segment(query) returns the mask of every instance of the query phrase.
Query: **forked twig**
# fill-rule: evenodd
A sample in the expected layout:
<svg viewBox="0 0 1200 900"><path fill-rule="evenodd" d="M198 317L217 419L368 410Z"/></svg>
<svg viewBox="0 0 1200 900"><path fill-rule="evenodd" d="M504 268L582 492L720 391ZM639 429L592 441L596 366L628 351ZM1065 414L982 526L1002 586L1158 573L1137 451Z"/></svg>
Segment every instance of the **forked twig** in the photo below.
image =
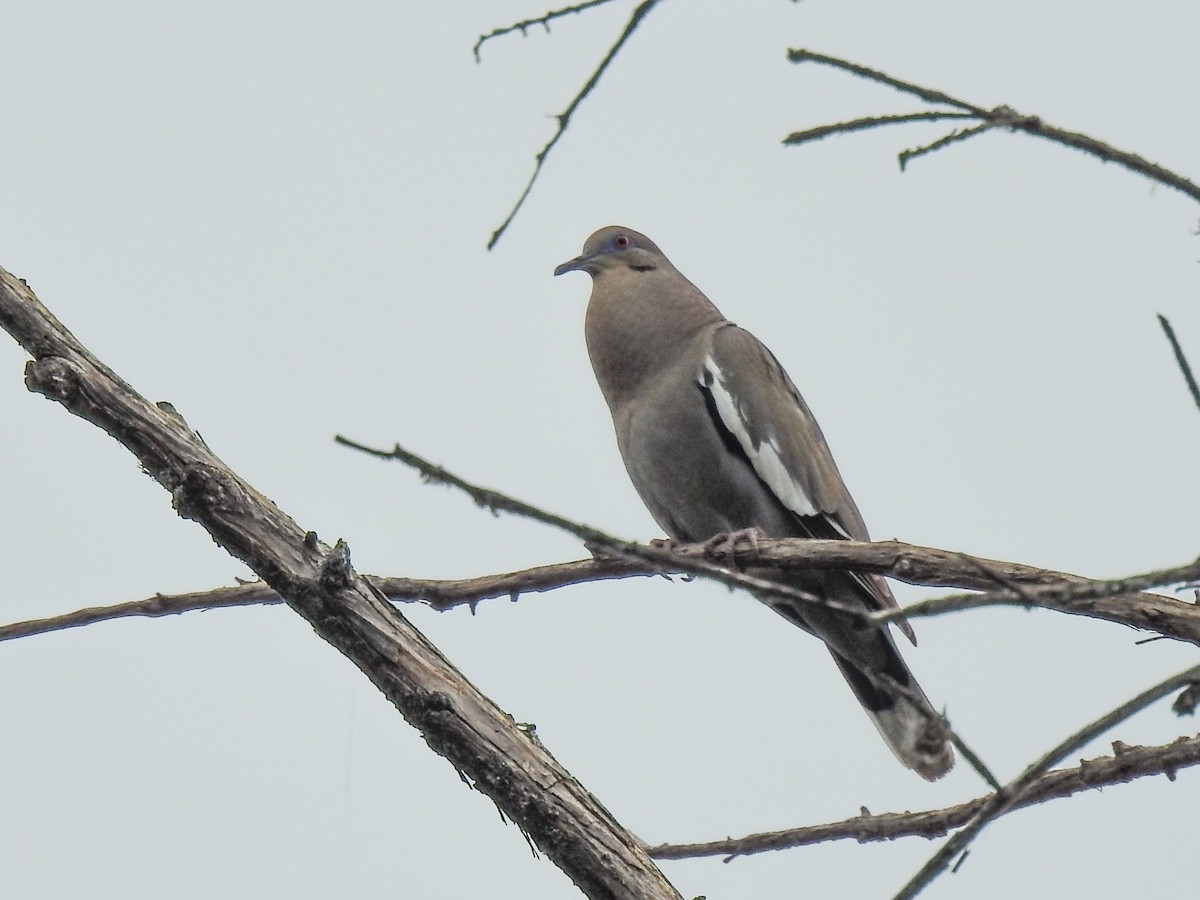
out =
<svg viewBox="0 0 1200 900"><path fill-rule="evenodd" d="M842 840L852 840L862 843L896 840L905 837L937 838L965 825L989 799L989 795L942 809L872 815L867 813L840 821L697 843L651 845L648 851L656 859L677 859L722 856L727 863L742 856ZM1118 741L1113 743L1113 755L1082 761L1077 767L1051 771L1038 778L1022 795L1004 809L1003 814L1086 791L1129 782L1139 778L1162 774L1173 782L1179 770L1200 764L1200 737L1181 737L1168 744L1157 746L1128 746Z"/></svg>
<svg viewBox="0 0 1200 900"><path fill-rule="evenodd" d="M1048 751L1025 769L1018 777L986 799L963 828L948 840L895 896L897 900L907 900L917 895L935 879L949 868L954 859L964 852L977 835L990 823L1019 801L1050 768L1112 727L1177 689L1196 683L1200 678L1200 666L1194 666L1166 679L1082 728Z"/></svg>
<svg viewBox="0 0 1200 900"><path fill-rule="evenodd" d="M942 91L925 87L850 61L803 49L793 49L788 52L788 59L795 63L811 62L830 67L882 84L931 104L952 106L960 115L948 110L937 111L940 118L963 117L978 120L978 127L966 130L957 130L931 144L901 152L898 158L902 169L908 161L998 127L1022 132L1082 151L1105 162L1112 162L1168 187L1176 189L1200 203L1200 186L1186 178L1130 152L1121 150L1087 135L1055 127L1037 116L1022 114L1004 104L990 109L961 100ZM882 116L817 127L793 133L784 139L784 145L797 145L833 135L920 120L919 114Z"/></svg>

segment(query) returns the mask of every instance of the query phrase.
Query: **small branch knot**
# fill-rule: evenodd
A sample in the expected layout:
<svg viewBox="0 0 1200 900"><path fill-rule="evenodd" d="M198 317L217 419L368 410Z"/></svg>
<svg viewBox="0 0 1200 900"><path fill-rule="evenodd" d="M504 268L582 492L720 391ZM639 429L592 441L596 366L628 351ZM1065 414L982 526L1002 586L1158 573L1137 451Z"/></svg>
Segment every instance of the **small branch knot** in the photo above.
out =
<svg viewBox="0 0 1200 900"><path fill-rule="evenodd" d="M187 467L179 481L172 490L172 500L175 510L184 518L202 522L207 518L217 516L224 518L239 514L245 505L244 498L239 491L231 490L231 483L222 478L220 471L207 464L195 464Z"/></svg>
<svg viewBox="0 0 1200 900"><path fill-rule="evenodd" d="M28 390L41 394L70 408L72 399L76 396L81 378L78 368L67 359L56 356L30 360L26 365L25 374L25 383Z"/></svg>
<svg viewBox="0 0 1200 900"><path fill-rule="evenodd" d="M1040 117L1033 115L1024 115L1007 105L1000 105L991 110L987 117L995 124L1013 129L1018 129L1030 131L1038 131L1042 125Z"/></svg>
<svg viewBox="0 0 1200 900"><path fill-rule="evenodd" d="M354 576L348 544L340 538L326 556L322 564L319 579L323 588L331 592L341 590L352 584Z"/></svg>

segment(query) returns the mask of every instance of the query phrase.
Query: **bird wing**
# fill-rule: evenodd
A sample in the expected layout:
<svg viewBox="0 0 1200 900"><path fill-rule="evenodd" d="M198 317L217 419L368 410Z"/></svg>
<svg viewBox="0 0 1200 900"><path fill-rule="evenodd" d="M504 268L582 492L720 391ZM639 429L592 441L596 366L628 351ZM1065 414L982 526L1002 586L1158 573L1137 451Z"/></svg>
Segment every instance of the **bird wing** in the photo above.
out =
<svg viewBox="0 0 1200 900"><path fill-rule="evenodd" d="M783 506L794 514L801 534L810 538L870 540L865 524L843 480L815 417L774 355L750 333L729 322L713 331L710 349L703 362L699 381L718 428L731 435L757 476ZM899 607L883 577L871 574L854 575L878 610ZM903 620L898 627L915 643L910 624Z"/></svg>

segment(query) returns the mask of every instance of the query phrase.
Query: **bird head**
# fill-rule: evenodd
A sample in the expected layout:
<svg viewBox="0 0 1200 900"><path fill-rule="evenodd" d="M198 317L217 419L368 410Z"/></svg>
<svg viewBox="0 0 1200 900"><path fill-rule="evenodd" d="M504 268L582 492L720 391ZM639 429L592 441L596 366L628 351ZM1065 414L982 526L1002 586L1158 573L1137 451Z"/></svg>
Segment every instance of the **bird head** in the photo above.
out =
<svg viewBox="0 0 1200 900"><path fill-rule="evenodd" d="M559 265L554 271L555 276L571 271L582 270L595 277L605 270L623 266L639 271L652 271L668 263L657 246L643 234L621 226L607 226L595 232L586 241L581 255Z"/></svg>

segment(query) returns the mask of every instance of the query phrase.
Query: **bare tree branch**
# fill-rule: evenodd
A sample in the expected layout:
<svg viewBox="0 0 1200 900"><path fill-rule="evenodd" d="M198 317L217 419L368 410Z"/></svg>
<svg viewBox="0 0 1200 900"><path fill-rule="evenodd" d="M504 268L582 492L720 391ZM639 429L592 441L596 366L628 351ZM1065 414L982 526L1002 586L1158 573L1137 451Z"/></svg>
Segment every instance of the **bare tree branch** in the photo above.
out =
<svg viewBox="0 0 1200 900"><path fill-rule="evenodd" d="M483 44L490 40L505 35L518 32L525 36L530 27L540 25L545 29L546 33L550 32L549 24L552 20L612 2L612 0L586 0L578 4L549 11L542 16L516 22L509 25L497 28L487 34L480 36L473 48L473 52L476 62L480 62L480 50Z"/></svg>
<svg viewBox="0 0 1200 900"><path fill-rule="evenodd" d="M741 856L841 840L853 840L863 844L913 836L935 839L963 826L975 816L989 799L989 795L947 808L917 812L877 814L868 813L838 822L749 835L744 837L697 843L652 845L648 851L656 859L676 859L725 855L729 861ZM1200 737L1180 737L1171 743L1159 746L1129 746L1114 741L1112 755L1083 761L1075 768L1055 770L1040 776L1014 801L1003 809L1004 814L1085 791L1130 782L1136 779L1161 774L1174 781L1179 770L1200 764Z"/></svg>
<svg viewBox="0 0 1200 900"><path fill-rule="evenodd" d="M0 641L127 616L157 616L204 608L285 601L364 672L468 783L489 795L588 896L679 897L634 838L539 745L475 688L385 600L421 601L441 609L583 581L681 571L862 615L857 611L715 563L702 545L664 549L621 540L463 481L399 448L388 455L342 440L359 449L404 460L428 478L463 489L485 507L538 517L618 556L466 580L370 579L353 571L346 544L324 545L224 465L168 405L152 406L82 346L19 281L0 269L0 323L35 357L26 368L26 385L101 428L129 449L148 473L171 492L178 513L203 525L218 544L259 573L264 582L194 594L166 596L0 627ZM868 618L884 622L990 605L1034 606L1101 618L1200 644L1200 608L1142 590L1200 577L1200 563L1104 581L895 542L763 541L754 564L786 570L814 567L873 571L916 583L980 590L983 594L945 596ZM651 847L653 856L740 855L851 837L864 843L907 835L939 836L960 828L896 896L914 897L950 866L989 822L1016 809L1094 788L1161 773L1173 781L1177 770L1200 763L1200 738L1183 738L1162 747L1113 747L1115 755L1082 762L1076 769L1047 770L1103 732L1183 685L1195 695L1200 665L1169 678L1068 737L995 793L945 810L875 816L722 842ZM794 49L788 58L831 66L950 109L857 119L793 133L785 145L906 122L963 120L978 123L899 154L900 165L998 127L1025 132L1118 164L1200 201L1200 186L1139 156L1003 106L986 109L845 60ZM633 12L624 30L558 120L557 131L535 158L535 168L517 202L486 245L492 249L527 199L548 157L575 114L642 20L661 0L644 0ZM520 31L612 1L587 0L479 36L473 54L489 39ZM1200 409L1200 389L1169 321L1158 316L1193 399Z"/></svg>
<svg viewBox="0 0 1200 900"><path fill-rule="evenodd" d="M855 132L892 124L903 124L915 122L932 122L961 119L977 119L974 113L945 111L927 111L913 113L874 117L867 117L819 126L793 133L785 140L786 144L796 145L817 141L832 135Z"/></svg>
<svg viewBox="0 0 1200 900"><path fill-rule="evenodd" d="M477 504L496 512L502 510L538 520L573 534L609 554L628 559L654 562L693 574L700 574L727 584L748 589L760 596L783 596L810 605L842 610L860 619L870 619L863 609L821 598L774 580L733 571L703 559L677 554L665 547L646 546L616 538L596 529L544 511L510 496L473 484L397 445L389 452L377 450L337 435L335 440L344 445L380 458L398 460L418 470L425 480L456 487L471 496ZM985 781L995 782L991 774L975 754L969 751L963 756ZM936 724L956 745L967 746L950 727L943 716ZM736 565L736 551L731 551L732 560ZM709 545L701 545L702 553Z"/></svg>
<svg viewBox="0 0 1200 900"><path fill-rule="evenodd" d="M1150 588L1189 582L1200 576L1200 560L1189 564L1111 580L1093 580L1063 573L1046 573L1048 580L1041 585L1022 583L1018 589L989 591L976 595L950 595L917 602L901 610L881 611L870 615L877 621L886 621L902 617L910 619L952 611L998 605L1037 607L1112 621L1194 643L1200 643L1200 606L1160 595L1145 593Z"/></svg>
<svg viewBox="0 0 1200 900"><path fill-rule="evenodd" d="M1168 319L1160 313L1157 318L1171 346L1178 366L1184 378L1191 396L1196 406L1200 409L1200 389L1184 352Z"/></svg>
<svg viewBox="0 0 1200 900"><path fill-rule="evenodd" d="M1085 152L1105 162L1113 162L1154 181L1179 191L1200 203L1200 186L1186 178L1130 152L1121 150L1089 136L1050 125L1037 116L1022 114L1005 105L987 109L954 97L941 91L921 86L847 60L802 49L788 51L788 59L795 63L812 62L841 70L916 97L928 103L948 105L966 113L980 123L980 127L952 133L934 144L900 153L899 158L902 170L909 160L997 127L1019 131ZM863 119L796 132L783 140L784 145L799 144L831 135L913 121L913 116L900 115ZM951 111L939 111L942 116L951 117Z"/></svg>
<svg viewBox="0 0 1200 900"><path fill-rule="evenodd" d="M882 622L981 606L1002 605L1041 606L1069 613L1105 619L1200 644L1200 610L1193 604L1141 592L1153 587L1184 582L1200 577L1200 562L1110 581L1098 581L1064 573L897 542L872 542L759 539L755 546L744 540L732 548L733 558L753 559L755 567L848 569L876 572L915 584L983 590L983 595L955 595L923 601L902 609L864 614L874 621ZM778 593L862 616L864 611L799 592L794 595L777 582L747 576L707 561L704 546L648 547L623 540L493 490L475 485L397 445L390 451L376 450L338 435L338 443L380 458L398 460L418 470L426 480L455 487L470 495L477 505L526 517L560 529L622 557L657 564L656 572L687 572L763 593Z"/></svg>
<svg viewBox="0 0 1200 900"><path fill-rule="evenodd" d="M897 155L901 171L905 171L909 161L937 151L952 144L966 140L990 130L995 126L990 123L985 123L971 128L955 130L933 142L919 147L902 151Z"/></svg>
<svg viewBox="0 0 1200 900"><path fill-rule="evenodd" d="M528 182L513 208L488 241L487 248L492 249L511 223L529 195L550 152L565 132L575 111L588 94L595 88L605 71L645 17L662 0L644 0L633 12L622 33L606 54L583 87L564 111L557 116L558 126L551 139L535 157L535 168Z"/></svg>
<svg viewBox="0 0 1200 900"><path fill-rule="evenodd" d="M536 795L554 791L553 815L539 808L555 825L548 834L527 793L514 798L511 772L497 776L495 755L497 742L494 718L512 723L469 686L432 646L386 603L378 589L352 571L344 544L329 548L294 523L225 467L168 405L151 406L82 347L40 304L22 283L0 270L0 321L36 358L27 368L27 384L108 431L133 451L147 472L171 490L180 513L205 525L221 545L253 567L332 643L353 659L424 734L427 741L508 811L508 803L521 801L512 816L591 896L605 896L593 861L557 856L542 842L561 843L563 805L574 815L584 808L609 831L622 835L616 822L550 760L537 758L545 777L526 787ZM814 548L820 552L798 564L892 572L909 577L926 565L941 573L945 561L957 561L963 580L986 587L1000 582L1014 598L990 602L1039 603L1046 578L1071 579L1058 573L889 542L880 543L762 541L755 563L789 568ZM915 878L900 896L911 896L944 869L989 820L1019 803L1054 762L1161 695L1200 677L1199 666L1163 683L1072 736L979 806L964 829ZM554 523L636 557L643 574L648 561L724 576L727 570L687 560L705 554L702 544L680 552L629 545L566 520ZM529 513L519 501L474 486L398 448L388 455L417 466L427 478L459 486L488 508ZM1076 592L1110 596L1140 579L1052 585L1069 598ZM535 573L513 573L505 584L511 596L521 575L527 590L562 577L552 566ZM630 562L602 560L571 564L598 572L633 574ZM647 861L635 867L637 878L648 878L655 895L675 896ZM247 585L226 594L228 604L264 601L261 585ZM516 729L521 745L509 748L528 774L530 739ZM490 735L486 751L474 752L461 744L482 728ZM168 610L161 596L143 604L138 614L162 614ZM96 621L101 611L86 610L78 618ZM641 852L635 840L628 836L631 854ZM426 583L423 592L435 593L435 583ZM1162 573L1151 573L1140 580L1163 578Z"/></svg>
<svg viewBox="0 0 1200 900"><path fill-rule="evenodd" d="M924 87L896 78L885 73L847 60L818 53L804 49L793 49L788 51L788 60L794 63L813 62L842 70L862 78L889 86L901 92L912 95L928 103L949 105L981 118L987 115L986 109L955 98L939 90Z"/></svg>
<svg viewBox="0 0 1200 900"><path fill-rule="evenodd" d="M781 571L806 568L844 568L880 573L912 584L988 591L1000 582L1012 594L969 594L935 598L905 607L903 614L914 617L988 605L1037 606L1069 614L1101 619L1200 645L1200 608L1196 604L1152 593L1139 593L1130 583L1148 587L1183 582L1200 576L1200 563L1112 581L1097 581L1065 573L892 541L872 543L760 538L756 565L778 567ZM661 567L644 561L619 559L587 559L468 579L440 580L387 576L368 576L392 602L420 602L442 611L499 598L515 601L521 594L543 592L592 581L667 574L679 570L669 564ZM160 594L141 600L101 607L91 607L57 616L0 626L0 641L57 631L125 617L157 617L201 610L283 602L262 581L199 592L171 595ZM706 558L705 546L679 545L672 550L673 558Z"/></svg>
<svg viewBox="0 0 1200 900"><path fill-rule="evenodd" d="M1039 781L1051 767L1112 727L1143 709L1164 696L1182 687L1195 684L1200 677L1200 665L1183 671L1150 688L1071 735L1027 767L1017 778L985 800L962 829L949 839L895 896L897 900L906 900L917 895L935 879L949 868L954 859L962 854L982 829L1005 812Z"/></svg>
<svg viewBox="0 0 1200 900"><path fill-rule="evenodd" d="M133 453L144 470L170 492L179 515L199 522L225 550L245 562L313 626L316 632L358 666L419 732L432 750L445 757L466 782L486 794L588 897L680 898L632 835L537 742L463 677L374 587L351 568L348 548L340 541L332 548L305 530L224 465L172 409L150 404L100 362L46 310L25 284L0 268L0 324L35 358L26 366L26 384L109 434Z"/></svg>
<svg viewBox="0 0 1200 900"><path fill-rule="evenodd" d="M655 572L680 572L702 575L734 587L740 587L766 595L783 597L807 604L839 610L865 619L869 616L863 609L830 601L778 582L738 572L712 562L703 554L678 554L668 546L644 545L613 536L595 528L540 509L511 496L470 482L396 444L390 452L363 445L339 435L334 440L343 445L379 458L397 460L417 470L424 480L457 488L470 496L476 504L495 513L502 511L539 521L580 538L593 552L656 565Z"/></svg>

